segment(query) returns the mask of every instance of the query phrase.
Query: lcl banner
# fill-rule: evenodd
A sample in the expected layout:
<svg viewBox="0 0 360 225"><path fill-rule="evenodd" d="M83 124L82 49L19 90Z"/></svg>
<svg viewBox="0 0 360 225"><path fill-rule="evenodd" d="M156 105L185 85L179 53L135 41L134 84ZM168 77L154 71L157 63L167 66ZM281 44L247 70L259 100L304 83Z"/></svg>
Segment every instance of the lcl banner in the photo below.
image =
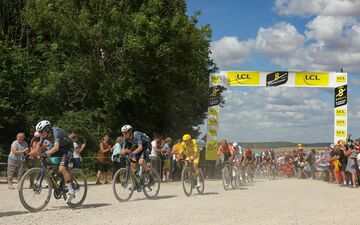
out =
<svg viewBox="0 0 360 225"><path fill-rule="evenodd" d="M216 160L216 156L212 152L217 144L218 126L218 117L220 113L219 102L219 96L215 90L220 86L253 86L257 87L261 86L268 87L280 86L289 87L304 87L315 88L319 87L334 88L334 143L341 139L345 139L347 136L347 101L348 103L347 95L348 91L347 82L347 73L329 72L316 72L298 71L296 72L284 71L262 72L256 71L221 71L217 74L210 75L209 90L208 130L208 134L211 138L211 143L208 142L206 160ZM208 158L208 152L210 156Z"/></svg>

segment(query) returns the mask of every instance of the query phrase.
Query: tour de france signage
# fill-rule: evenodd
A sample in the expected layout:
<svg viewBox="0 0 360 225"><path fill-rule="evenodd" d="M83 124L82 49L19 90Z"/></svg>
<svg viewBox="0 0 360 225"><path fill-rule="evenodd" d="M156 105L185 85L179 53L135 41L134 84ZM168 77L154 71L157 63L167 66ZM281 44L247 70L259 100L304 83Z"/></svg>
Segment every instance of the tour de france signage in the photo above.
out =
<svg viewBox="0 0 360 225"><path fill-rule="evenodd" d="M316 88L321 87L334 89L334 143L347 137L347 73L329 72L311 72L301 71L297 72L283 71L266 72L252 71L220 71L219 73L210 75L209 90L209 97L207 131L206 160L216 160L217 156L217 150L218 140L217 140L219 124L218 123L218 119L220 112L220 105L222 87L233 86L245 87L243 86L253 87L271 87L275 86L294 87L303 87Z"/></svg>

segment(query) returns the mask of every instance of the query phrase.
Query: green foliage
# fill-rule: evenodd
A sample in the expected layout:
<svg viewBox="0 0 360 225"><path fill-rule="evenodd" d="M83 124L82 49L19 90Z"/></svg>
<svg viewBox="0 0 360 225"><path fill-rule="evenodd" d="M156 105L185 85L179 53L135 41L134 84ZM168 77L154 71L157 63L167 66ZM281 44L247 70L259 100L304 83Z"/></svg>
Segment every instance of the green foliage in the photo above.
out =
<svg viewBox="0 0 360 225"><path fill-rule="evenodd" d="M17 87L1 93L0 108L6 117L0 122L11 135L19 130L19 123L26 132L32 132L37 120L48 119L54 124L69 131L76 131L87 140L88 155L97 151L98 140L104 132L109 132L113 138L120 134L120 129L123 124L132 124L136 129L151 135L154 130L176 138L187 132L197 136L199 130L193 129L204 120L207 109L208 87L208 76L215 68L209 56L209 47L211 32L209 25L197 26L197 14L190 18L186 14L186 4L184 0L86 0L49 1L45 0L33 0L21 1L20 8L1 14L2 37L9 42L0 42L0 63L1 73L0 87ZM8 18L18 18L5 23L4 14ZM27 35L16 35L16 31L25 32Z"/></svg>

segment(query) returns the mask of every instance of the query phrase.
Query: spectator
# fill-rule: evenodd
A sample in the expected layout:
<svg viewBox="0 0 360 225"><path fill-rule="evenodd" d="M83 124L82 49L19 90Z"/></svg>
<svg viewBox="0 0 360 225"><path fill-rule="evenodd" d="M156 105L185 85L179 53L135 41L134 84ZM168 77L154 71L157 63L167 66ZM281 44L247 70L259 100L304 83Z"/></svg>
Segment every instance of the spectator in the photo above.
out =
<svg viewBox="0 0 360 225"><path fill-rule="evenodd" d="M11 150L8 157L8 163L7 172L8 178L7 176L8 184L8 188L10 189L14 189L12 181L13 180L13 176L17 175L17 180L19 184L21 177L23 173L22 157L24 153L26 153L29 151L28 144L24 141L25 137L25 133L18 133L16 137L16 139L11 145Z"/></svg>
<svg viewBox="0 0 360 225"><path fill-rule="evenodd" d="M169 181L170 179L170 175L171 159L172 157L171 153L171 149L172 139L169 137L165 139L164 150L165 151L164 154L165 159L164 159L163 176L163 181Z"/></svg>
<svg viewBox="0 0 360 225"><path fill-rule="evenodd" d="M118 157L115 161L114 157L120 154L121 150L122 150L124 141L123 137L118 136L116 140L116 144L113 147L113 151L111 159L113 163L113 171L112 178L116 172L121 168L124 167L125 169L126 165L126 161L122 158Z"/></svg>
<svg viewBox="0 0 360 225"><path fill-rule="evenodd" d="M73 142L74 149L73 156L73 168L80 168L81 166L81 154L84 149L86 145L86 143L84 143L80 145L77 143L78 139L78 135L74 132L73 132L69 135Z"/></svg>
<svg viewBox="0 0 360 225"><path fill-rule="evenodd" d="M344 141L340 141L338 142L339 146L339 159L341 167L340 166L343 181L346 186L349 186L350 179L350 175L347 171L346 173L346 168L348 160L347 156L345 154L346 146L345 148L345 143Z"/></svg>
<svg viewBox="0 0 360 225"><path fill-rule="evenodd" d="M356 178L359 171L359 168L357 162L357 152L355 148L353 148L353 145L351 145L346 152L346 154L344 154L348 156L347 166L346 164L346 169L345 171L351 174L352 186L353 188L357 188L356 183Z"/></svg>
<svg viewBox="0 0 360 225"><path fill-rule="evenodd" d="M182 142L181 139L178 139L175 145L173 145L171 153L173 156L174 162L173 179L180 179L182 170L182 163L184 162L180 161L184 159L182 152L181 143Z"/></svg>
<svg viewBox="0 0 360 225"><path fill-rule="evenodd" d="M161 135L157 133L154 134L154 139L151 143L152 149L151 147L151 152L150 157L151 155L154 160L152 160L152 167L156 169L159 173L160 174L162 174L163 164L161 161L161 154L164 150L162 146L162 144Z"/></svg>
<svg viewBox="0 0 360 225"><path fill-rule="evenodd" d="M107 173L109 165L111 162L110 157L111 151L112 149L109 140L110 142L110 139L108 135L106 133L103 137L103 138L99 145L99 150L97 156L97 161L98 159L97 166L97 175L96 184L101 184L100 180L102 176L103 178L104 184L106 184L108 183L107 178Z"/></svg>

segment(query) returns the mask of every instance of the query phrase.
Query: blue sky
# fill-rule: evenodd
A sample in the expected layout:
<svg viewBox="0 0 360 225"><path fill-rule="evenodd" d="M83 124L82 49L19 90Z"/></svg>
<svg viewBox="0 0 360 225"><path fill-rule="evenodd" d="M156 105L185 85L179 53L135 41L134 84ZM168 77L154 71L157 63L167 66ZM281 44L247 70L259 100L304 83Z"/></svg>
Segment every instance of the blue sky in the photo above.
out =
<svg viewBox="0 0 360 225"><path fill-rule="evenodd" d="M360 137L360 0L263 0L187 0L188 15L192 15L196 10L200 10L199 25L210 24L212 29L211 56L221 70L243 70L272 71L281 69L292 70L319 71L338 71L342 67L349 77L349 112L348 131L356 137ZM226 138L232 141L283 141L306 142L331 142L333 138L333 95L331 90L323 89L281 88L231 88L224 94L227 102L221 112L219 138ZM205 131L205 126L201 126L201 130Z"/></svg>

